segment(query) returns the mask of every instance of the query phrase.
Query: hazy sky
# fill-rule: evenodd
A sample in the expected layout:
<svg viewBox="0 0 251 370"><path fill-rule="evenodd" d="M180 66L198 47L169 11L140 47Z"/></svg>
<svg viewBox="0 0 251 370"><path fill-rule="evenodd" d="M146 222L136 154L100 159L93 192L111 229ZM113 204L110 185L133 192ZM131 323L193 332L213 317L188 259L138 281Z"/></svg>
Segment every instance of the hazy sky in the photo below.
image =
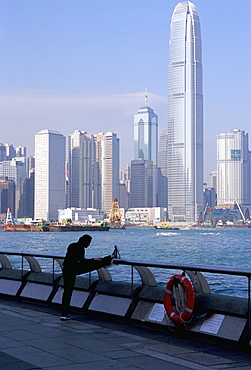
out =
<svg viewBox="0 0 251 370"><path fill-rule="evenodd" d="M76 129L92 133L114 131L120 139L121 168L133 158L133 116L144 104L144 90L148 89L148 104L159 117L159 132L167 126L168 57L169 30L172 13L178 1L169 0L0 0L0 142L27 146L29 155L34 155L34 135L39 131L46 128L59 131L66 136ZM205 182L210 171L216 169L216 134L222 132L227 132L234 128L240 128L251 134L250 114L251 96L250 90L251 28L251 0L196 0L194 3L199 14L202 29L204 102Z"/></svg>

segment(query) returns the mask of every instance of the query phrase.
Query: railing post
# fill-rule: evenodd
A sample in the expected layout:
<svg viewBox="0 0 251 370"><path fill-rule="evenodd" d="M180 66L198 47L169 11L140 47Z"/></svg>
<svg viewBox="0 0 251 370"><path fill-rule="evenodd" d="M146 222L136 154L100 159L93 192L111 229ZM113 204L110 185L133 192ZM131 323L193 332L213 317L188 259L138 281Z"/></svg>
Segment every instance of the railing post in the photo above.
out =
<svg viewBox="0 0 251 370"><path fill-rule="evenodd" d="M250 290L251 286L250 281L250 276L248 276L248 346L251 338L251 309L250 305L251 303Z"/></svg>
<svg viewBox="0 0 251 370"><path fill-rule="evenodd" d="M134 303L133 288L134 276L134 272L133 268L134 268L132 264L131 266L131 294L132 308L133 311L134 307Z"/></svg>
<svg viewBox="0 0 251 370"><path fill-rule="evenodd" d="M21 273L22 277L22 281L23 281L24 271L24 257L22 253L21 266L22 272Z"/></svg>
<svg viewBox="0 0 251 370"><path fill-rule="evenodd" d="M53 270L52 281L52 285L54 285L55 275L55 260L53 256Z"/></svg>

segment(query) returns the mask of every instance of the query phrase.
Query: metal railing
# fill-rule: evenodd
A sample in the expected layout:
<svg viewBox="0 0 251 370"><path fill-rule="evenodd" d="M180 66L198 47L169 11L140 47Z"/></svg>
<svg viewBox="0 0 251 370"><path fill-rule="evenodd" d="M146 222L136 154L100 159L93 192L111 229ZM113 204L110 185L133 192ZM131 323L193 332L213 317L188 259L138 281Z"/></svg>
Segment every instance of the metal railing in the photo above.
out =
<svg viewBox="0 0 251 370"><path fill-rule="evenodd" d="M247 278L248 306L248 337L251 341L251 270L230 268L225 268L212 266L208 266L188 264L170 263L145 261L129 260L121 260L114 260L114 265L124 265L131 266L131 282L132 292L133 294L134 274L134 268L139 266L142 267L164 269L173 270L177 270L197 272L204 272L212 274L218 274L239 276ZM52 259L52 271L53 279L56 272L55 269L55 262L60 263L64 258L64 256L60 254L52 254L28 252L20 252L14 251L4 250L0 252L0 264L1 262L1 255L10 255L21 256L22 260L22 275L23 277L24 261L25 258L27 261L27 257L32 257L47 258Z"/></svg>

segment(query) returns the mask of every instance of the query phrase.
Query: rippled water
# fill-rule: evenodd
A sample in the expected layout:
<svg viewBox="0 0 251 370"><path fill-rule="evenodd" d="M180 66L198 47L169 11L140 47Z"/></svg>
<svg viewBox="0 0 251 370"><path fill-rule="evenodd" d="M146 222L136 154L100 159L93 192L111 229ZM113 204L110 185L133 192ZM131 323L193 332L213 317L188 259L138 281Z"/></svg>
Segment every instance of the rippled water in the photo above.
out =
<svg viewBox="0 0 251 370"><path fill-rule="evenodd" d="M124 230L110 230L106 232L92 232L93 241L86 253L86 257L103 256L111 253L114 245L118 244L123 259L145 261L203 265L209 266L228 267L239 269L250 269L251 253L251 229L200 229L186 228L174 231L158 230L151 228L128 228ZM77 240L83 233L75 232L57 232L53 233L27 232L5 232L0 230L0 250L58 254L65 254L68 244ZM233 294L239 296L246 296L247 288L247 279L234 276L205 274L210 284L211 291L227 294ZM130 280L130 267L124 266L114 266L111 271L114 280ZM174 273L181 272L159 269L153 269L154 275L158 283L164 285ZM41 264L44 269L50 269L49 262L44 260ZM19 263L17 258L14 263Z"/></svg>

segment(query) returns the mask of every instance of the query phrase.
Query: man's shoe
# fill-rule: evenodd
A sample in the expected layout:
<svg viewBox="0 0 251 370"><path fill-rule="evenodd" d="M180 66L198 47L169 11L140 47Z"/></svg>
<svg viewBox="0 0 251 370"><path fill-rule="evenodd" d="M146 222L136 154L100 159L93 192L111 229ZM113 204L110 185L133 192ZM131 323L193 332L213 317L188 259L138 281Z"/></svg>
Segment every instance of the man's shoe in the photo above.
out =
<svg viewBox="0 0 251 370"><path fill-rule="evenodd" d="M111 256L113 258L117 259L121 259L120 253L118 248L115 244L114 249L114 250Z"/></svg>
<svg viewBox="0 0 251 370"><path fill-rule="evenodd" d="M64 315L66 316L61 316L60 320L65 321L70 320L70 316L68 315Z"/></svg>

